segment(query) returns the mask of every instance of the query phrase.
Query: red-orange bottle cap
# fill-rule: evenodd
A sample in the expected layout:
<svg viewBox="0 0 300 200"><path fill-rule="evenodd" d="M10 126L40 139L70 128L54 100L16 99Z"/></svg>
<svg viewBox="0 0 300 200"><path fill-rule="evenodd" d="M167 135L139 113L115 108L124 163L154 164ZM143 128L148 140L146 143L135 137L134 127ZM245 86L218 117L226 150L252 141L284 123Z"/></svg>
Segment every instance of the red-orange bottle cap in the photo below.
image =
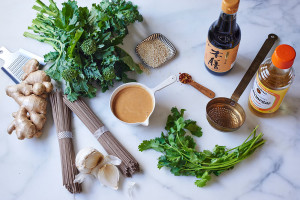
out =
<svg viewBox="0 0 300 200"><path fill-rule="evenodd" d="M273 64L278 68L283 69L287 69L291 67L293 65L295 57L296 57L296 53L293 47L290 46L285 44L282 44L277 47L276 48L273 54L271 59L272 59Z"/></svg>

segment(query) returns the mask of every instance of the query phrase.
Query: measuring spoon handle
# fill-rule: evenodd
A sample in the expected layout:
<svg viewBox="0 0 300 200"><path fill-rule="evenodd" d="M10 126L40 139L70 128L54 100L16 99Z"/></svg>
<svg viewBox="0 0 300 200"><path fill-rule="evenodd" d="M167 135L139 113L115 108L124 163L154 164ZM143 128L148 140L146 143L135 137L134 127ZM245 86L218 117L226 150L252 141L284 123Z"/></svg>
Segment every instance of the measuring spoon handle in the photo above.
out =
<svg viewBox="0 0 300 200"><path fill-rule="evenodd" d="M158 85L154 88L151 90L155 93L157 91L158 91L171 84L175 82L176 81L176 77L177 76L173 75L171 76Z"/></svg>
<svg viewBox="0 0 300 200"><path fill-rule="evenodd" d="M215 93L209 89L205 87L194 81L193 81L189 83L188 84L192 86L200 92L208 97L212 99L213 98L215 97Z"/></svg>
<svg viewBox="0 0 300 200"><path fill-rule="evenodd" d="M275 34L269 34L267 39L265 41L261 48L252 62L249 68L242 79L237 87L233 93L231 99L237 102L254 75L272 47L277 39L278 39L278 36Z"/></svg>

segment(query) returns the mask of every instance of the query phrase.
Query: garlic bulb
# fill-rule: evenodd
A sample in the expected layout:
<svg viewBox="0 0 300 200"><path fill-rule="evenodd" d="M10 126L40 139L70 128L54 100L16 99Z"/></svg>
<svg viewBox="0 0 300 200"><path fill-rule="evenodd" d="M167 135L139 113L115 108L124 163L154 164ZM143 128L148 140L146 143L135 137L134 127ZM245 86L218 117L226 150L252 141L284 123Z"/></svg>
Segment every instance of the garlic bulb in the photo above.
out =
<svg viewBox="0 0 300 200"><path fill-rule="evenodd" d="M74 182L78 182L81 183L87 176L92 175L96 177L103 185L110 187L116 190L118 189L119 176L119 171L117 167L114 165L118 165L122 162L121 161L120 159L114 156L110 155L104 157L102 153L101 153L97 150L91 147L90 147L80 150L76 156L76 160L75 162L78 169L80 173L76 176Z"/></svg>
<svg viewBox="0 0 300 200"><path fill-rule="evenodd" d="M104 157L100 152L95 149L91 147L87 147L79 151L76 157L75 163L78 170L83 173L91 173L92 169L96 167L97 165L103 161Z"/></svg>

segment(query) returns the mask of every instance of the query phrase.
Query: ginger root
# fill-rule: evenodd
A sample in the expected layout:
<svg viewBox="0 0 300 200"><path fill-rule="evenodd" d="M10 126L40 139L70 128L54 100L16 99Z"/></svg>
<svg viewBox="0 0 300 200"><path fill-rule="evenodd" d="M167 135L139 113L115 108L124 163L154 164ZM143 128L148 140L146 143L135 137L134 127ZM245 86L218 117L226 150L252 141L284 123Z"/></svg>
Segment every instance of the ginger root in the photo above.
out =
<svg viewBox="0 0 300 200"><path fill-rule="evenodd" d="M20 106L19 112L13 113L13 117L15 118L7 130L10 135L15 129L18 139L38 137L42 134L41 130L45 124L46 120L47 95L52 91L53 87L50 77L46 75L45 71L38 70L39 64L37 60L31 59L22 68L25 73L22 78L22 82L19 84L6 87L6 94L14 99Z"/></svg>

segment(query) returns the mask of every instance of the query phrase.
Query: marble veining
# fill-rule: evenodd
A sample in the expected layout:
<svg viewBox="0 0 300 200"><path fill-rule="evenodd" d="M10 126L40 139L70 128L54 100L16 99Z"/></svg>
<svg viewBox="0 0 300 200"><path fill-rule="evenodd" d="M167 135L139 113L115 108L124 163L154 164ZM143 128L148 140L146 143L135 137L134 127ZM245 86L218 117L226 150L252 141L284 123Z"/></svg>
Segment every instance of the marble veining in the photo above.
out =
<svg viewBox="0 0 300 200"><path fill-rule="evenodd" d="M51 112L49 112L43 135L38 139L19 141L14 134L10 136L6 132L6 128L12 120L11 113L18 109L17 103L5 95L5 87L14 83L4 73L0 71L0 133L0 200L62 199L66 200L101 199L113 200L122 199L129 199L127 192L130 182L137 182L133 192L133 200L169 199L176 200L194 200L198 199L211 200L300 200L300 154L300 55L295 60L296 77L277 115L272 118L258 118L251 113L246 105L253 79L238 102L244 107L247 117L245 123L238 131L231 133L222 133L210 127L205 117L205 107L209 99L192 88L178 82L156 93L156 108L150 119L150 126L129 127L116 120L110 111L108 104L111 93L120 83L105 93L99 93L94 99L86 100L105 125L140 163L142 171L131 178L120 177L120 190L116 191L103 187L94 179L87 180L83 185L83 193L74 195L70 194L62 185L59 151L57 138ZM203 66L205 44L208 29L212 22L217 19L221 8L221 0L209 0L203 1L195 0L181 1L163 0L151 0L145 1L133 0L139 7L145 22L131 25L123 47L138 61L133 49L144 38L153 33L162 33L173 43L178 51L176 58L165 66L140 75L129 74L131 77L152 88L171 75L186 72L191 74L194 80L208 87L215 92L217 97L230 97L269 33L275 33L280 37L276 45L284 43L292 45L300 53L300 17L300 0L242 0L237 15L237 22L241 27L242 36L235 67L229 74L219 77L211 75ZM159 153L154 151L139 152L137 146L144 140L159 136L164 127L168 115L172 106L186 109L186 117L196 120L203 130L203 136L197 140L197 149L211 149L217 144L232 147L241 144L255 126L259 125L259 131L263 133L267 143L250 157L239 164L233 169L213 178L205 188L198 188L194 185L195 177L175 177L165 168L159 170L156 166ZM19 0L1 1L0 12L0 46L4 46L12 51L23 48L41 56L51 50L50 46L21 36L36 14L31 8L35 0L20 1ZM76 152L83 147L92 146L103 152L104 150L78 118L73 114L74 143ZM96 0L78 1L81 6L90 5Z"/></svg>

